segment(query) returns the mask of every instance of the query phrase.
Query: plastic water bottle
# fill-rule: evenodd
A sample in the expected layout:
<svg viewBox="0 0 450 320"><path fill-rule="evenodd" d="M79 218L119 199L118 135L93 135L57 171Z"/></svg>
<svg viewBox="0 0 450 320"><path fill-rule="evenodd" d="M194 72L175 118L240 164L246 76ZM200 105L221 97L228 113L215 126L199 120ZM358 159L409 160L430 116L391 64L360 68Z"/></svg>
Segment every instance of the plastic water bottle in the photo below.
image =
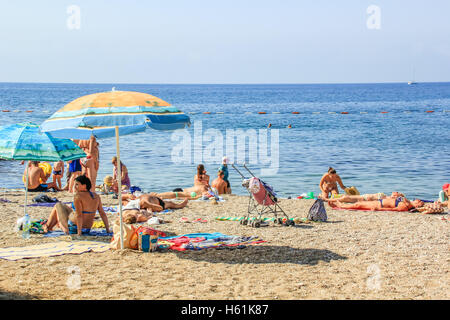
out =
<svg viewBox="0 0 450 320"><path fill-rule="evenodd" d="M22 230L22 238L27 239L31 238L30 237L31 220L29 214L28 216L28 212L23 219Z"/></svg>

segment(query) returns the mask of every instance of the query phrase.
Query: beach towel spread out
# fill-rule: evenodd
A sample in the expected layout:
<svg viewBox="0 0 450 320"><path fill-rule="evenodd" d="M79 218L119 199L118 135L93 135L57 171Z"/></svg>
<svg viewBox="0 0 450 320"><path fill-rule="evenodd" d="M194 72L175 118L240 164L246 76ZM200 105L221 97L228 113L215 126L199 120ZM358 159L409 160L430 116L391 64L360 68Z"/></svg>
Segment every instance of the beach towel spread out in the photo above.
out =
<svg viewBox="0 0 450 320"><path fill-rule="evenodd" d="M195 250L199 250L211 248L234 247L242 248L247 245L267 242L256 236L245 237L241 236L231 236L220 233L194 233L173 237L160 237L158 240L158 246L164 248L177 251Z"/></svg>
<svg viewBox="0 0 450 320"><path fill-rule="evenodd" d="M107 233L105 229L82 229L82 236L102 236L111 237L113 236L113 232ZM50 231L42 236L46 237L54 237L65 236L66 234L61 230L53 230L55 231Z"/></svg>
<svg viewBox="0 0 450 320"><path fill-rule="evenodd" d="M23 247L18 247L0 248L0 258L3 259L13 261L23 259L58 256L69 254L80 254L88 252L93 252L97 253L104 252L110 249L109 243L90 241L78 241L74 242L60 241L59 242L55 242Z"/></svg>

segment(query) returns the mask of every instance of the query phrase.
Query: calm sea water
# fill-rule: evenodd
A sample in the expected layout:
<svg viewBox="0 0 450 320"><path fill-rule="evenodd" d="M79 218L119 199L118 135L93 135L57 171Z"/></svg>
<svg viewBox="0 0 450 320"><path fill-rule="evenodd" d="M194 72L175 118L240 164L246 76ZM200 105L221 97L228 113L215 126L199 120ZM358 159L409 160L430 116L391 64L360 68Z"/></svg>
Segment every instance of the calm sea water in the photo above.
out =
<svg viewBox="0 0 450 320"><path fill-rule="evenodd" d="M160 97L188 113L193 124L188 131L192 138L191 144L194 148L194 127L201 123L204 134L209 129L217 129L223 137L225 154L226 129L241 129L248 133L250 129L265 129L270 122L273 129L279 129L279 168L277 173L262 177L266 182L273 185L276 192L283 197L294 196L311 191L319 193L318 182L330 165L336 169L347 186L355 185L361 193L401 191L411 198L435 199L443 183L450 182L450 164L449 149L450 107L450 83L422 83L412 86L405 84L242 85L174 85L94 84L38 84L0 83L0 109L11 112L0 112L0 125L31 121L39 124L64 105L82 95L111 90L113 86L118 90L141 91ZM129 170L132 183L146 190L165 191L178 187L192 186L196 165L195 158L212 143L203 141L202 150L191 149L191 163L177 163L173 161L172 153L179 143L177 139L173 139L173 133L147 130L147 132L121 138L121 158ZM23 168L17 161L0 161L0 187L20 188ZM102 177L112 173L111 157L115 154L115 138L100 140L100 167L98 185ZM230 167L230 180L235 194L247 194L240 184L242 178ZM203 161L212 179L220 163ZM269 167L260 162L249 166L257 176L260 169ZM248 145L246 149L247 162L250 162ZM286 128L288 124L293 124L291 129ZM212 114L203 114L207 110Z"/></svg>

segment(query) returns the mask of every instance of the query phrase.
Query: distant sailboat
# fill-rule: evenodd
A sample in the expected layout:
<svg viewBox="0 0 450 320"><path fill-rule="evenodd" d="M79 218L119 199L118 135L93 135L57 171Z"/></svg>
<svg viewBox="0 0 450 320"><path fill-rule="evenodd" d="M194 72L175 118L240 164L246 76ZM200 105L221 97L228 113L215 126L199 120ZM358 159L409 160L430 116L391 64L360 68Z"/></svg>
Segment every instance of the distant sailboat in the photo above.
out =
<svg viewBox="0 0 450 320"><path fill-rule="evenodd" d="M413 69L413 76L411 81L408 81L408 85L414 85L418 83L414 80L415 78L415 69Z"/></svg>

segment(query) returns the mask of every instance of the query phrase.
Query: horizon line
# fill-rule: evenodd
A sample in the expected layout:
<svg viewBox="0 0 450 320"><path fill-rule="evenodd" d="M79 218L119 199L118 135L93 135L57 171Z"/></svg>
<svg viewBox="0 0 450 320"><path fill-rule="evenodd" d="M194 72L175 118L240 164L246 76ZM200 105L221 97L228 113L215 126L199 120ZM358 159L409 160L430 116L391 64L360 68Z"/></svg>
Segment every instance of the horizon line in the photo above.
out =
<svg viewBox="0 0 450 320"><path fill-rule="evenodd" d="M370 84L408 84L408 81L398 81L376 82L315 82L311 83L287 82L263 83L265 82L257 83L218 83L214 82L208 83L202 83L198 82L192 83L149 83L139 82L135 83L131 82L44 82L22 81L14 81L10 82L4 81L0 81L0 84L5 84L9 83L18 84L73 84L96 85L161 85L333 85ZM427 81L421 82L415 81L415 84L443 83L450 83L450 79L449 81Z"/></svg>

